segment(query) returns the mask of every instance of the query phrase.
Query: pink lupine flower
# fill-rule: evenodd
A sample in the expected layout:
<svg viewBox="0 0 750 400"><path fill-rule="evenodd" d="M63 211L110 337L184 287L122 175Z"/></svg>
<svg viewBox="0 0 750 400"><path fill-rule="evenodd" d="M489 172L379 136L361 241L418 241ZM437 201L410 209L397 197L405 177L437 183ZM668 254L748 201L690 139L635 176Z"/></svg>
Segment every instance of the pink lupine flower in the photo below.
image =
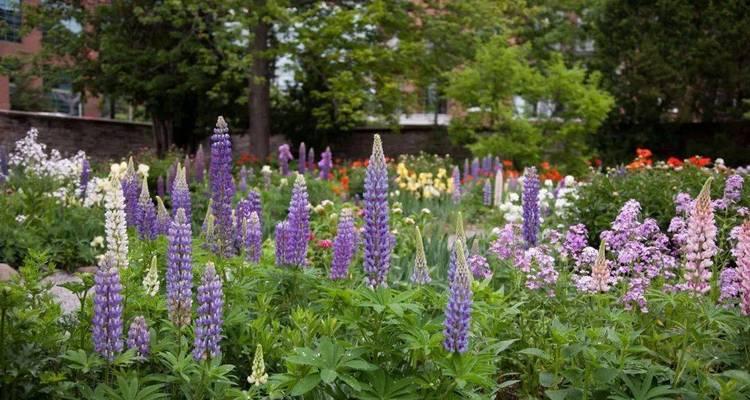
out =
<svg viewBox="0 0 750 400"><path fill-rule="evenodd" d="M698 294L706 294L710 289L711 268L713 264L712 258L717 254L716 238L717 232L710 195L710 186L712 178L709 177L700 193L697 197L688 219L686 251L686 260L684 277L687 281L684 286L685 290Z"/></svg>

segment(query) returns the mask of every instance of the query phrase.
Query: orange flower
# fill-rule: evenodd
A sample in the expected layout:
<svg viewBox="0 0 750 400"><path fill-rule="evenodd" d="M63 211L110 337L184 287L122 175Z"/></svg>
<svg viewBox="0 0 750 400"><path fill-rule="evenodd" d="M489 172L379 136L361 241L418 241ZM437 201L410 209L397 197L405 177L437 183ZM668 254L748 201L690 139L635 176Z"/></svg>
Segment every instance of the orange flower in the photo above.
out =
<svg viewBox="0 0 750 400"><path fill-rule="evenodd" d="M550 166L549 162L545 161L541 163L540 166L542 170L549 170L550 168Z"/></svg>
<svg viewBox="0 0 750 400"><path fill-rule="evenodd" d="M683 161L676 157L672 157L674 156L670 157L669 157L666 162L668 166L675 168L675 167L679 167L683 165Z"/></svg>
<svg viewBox="0 0 750 400"><path fill-rule="evenodd" d="M349 184L350 180L348 176L344 175L346 176L341 177L340 180L341 185L343 190L347 191L348 193L349 189Z"/></svg>
<svg viewBox="0 0 750 400"><path fill-rule="evenodd" d="M688 159L689 162L694 165L698 167L704 167L709 164L711 163L711 158L706 157L702 157L697 155Z"/></svg>
<svg viewBox="0 0 750 400"><path fill-rule="evenodd" d="M563 177L560 172L556 169L552 168L544 172L539 177L543 180L549 179L555 182L561 181Z"/></svg>
<svg viewBox="0 0 750 400"><path fill-rule="evenodd" d="M240 165L244 165L254 163L256 163L258 160L257 156L247 153L242 153L236 162Z"/></svg>
<svg viewBox="0 0 750 400"><path fill-rule="evenodd" d="M651 150L644 148L638 148L637 147L636 152L638 158L642 158L644 159L652 157L652 153Z"/></svg>
<svg viewBox="0 0 750 400"><path fill-rule="evenodd" d="M512 160L503 160L502 162L504 167L509 168L510 168L514 165L513 164Z"/></svg>

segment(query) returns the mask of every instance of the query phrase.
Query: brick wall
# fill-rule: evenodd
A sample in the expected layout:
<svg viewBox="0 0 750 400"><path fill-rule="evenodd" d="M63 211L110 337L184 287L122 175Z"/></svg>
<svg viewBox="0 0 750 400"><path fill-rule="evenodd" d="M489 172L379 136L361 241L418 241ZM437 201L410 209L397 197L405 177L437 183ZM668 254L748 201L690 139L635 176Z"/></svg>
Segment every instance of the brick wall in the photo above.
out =
<svg viewBox="0 0 750 400"><path fill-rule="evenodd" d="M50 148L58 149L63 155L70 155L80 150L84 150L92 159L103 160L120 158L130 153L134 153L146 147L151 147L153 143L150 124L135 123L102 119L95 119L50 115L14 111L0 110L0 143L9 150L13 149L15 141L23 137L32 126L39 131L39 141L46 144Z"/></svg>

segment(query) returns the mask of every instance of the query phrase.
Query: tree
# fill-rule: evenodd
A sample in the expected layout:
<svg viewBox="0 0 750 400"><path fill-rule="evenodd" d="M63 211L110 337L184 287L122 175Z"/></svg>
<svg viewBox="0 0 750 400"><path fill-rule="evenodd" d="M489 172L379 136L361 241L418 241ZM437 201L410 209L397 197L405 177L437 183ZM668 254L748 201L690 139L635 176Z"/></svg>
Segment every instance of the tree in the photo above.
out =
<svg viewBox="0 0 750 400"><path fill-rule="evenodd" d="M557 163L570 171L582 171L585 167L585 159L590 156L586 143L587 137L596 131L613 105L613 97L599 88L599 74L589 74L580 66L567 67L560 55L549 56L549 61L535 61L530 57L530 45L511 45L506 36L497 36L479 47L474 58L463 67L451 73L447 94L462 106L463 112L451 121L450 133L461 142L466 143L475 154L485 155L492 154L511 159L522 165L534 164L543 160Z"/></svg>

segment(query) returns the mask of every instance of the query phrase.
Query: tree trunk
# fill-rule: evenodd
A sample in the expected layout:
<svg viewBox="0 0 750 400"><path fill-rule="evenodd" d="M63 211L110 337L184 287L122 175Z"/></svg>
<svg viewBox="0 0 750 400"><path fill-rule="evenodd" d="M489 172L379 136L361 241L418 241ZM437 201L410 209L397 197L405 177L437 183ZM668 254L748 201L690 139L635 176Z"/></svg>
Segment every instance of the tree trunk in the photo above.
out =
<svg viewBox="0 0 750 400"><path fill-rule="evenodd" d="M154 138L154 143L158 159L159 158L163 158L171 145L173 136L173 121L168 118L164 118L157 116L152 116L152 130Z"/></svg>
<svg viewBox="0 0 750 400"><path fill-rule="evenodd" d="M249 119L250 153L263 161L269 154L271 128L270 123L271 112L270 107L270 84L269 63L267 54L270 24L260 21L253 31L254 37L250 50L252 57L251 75L249 81Z"/></svg>

